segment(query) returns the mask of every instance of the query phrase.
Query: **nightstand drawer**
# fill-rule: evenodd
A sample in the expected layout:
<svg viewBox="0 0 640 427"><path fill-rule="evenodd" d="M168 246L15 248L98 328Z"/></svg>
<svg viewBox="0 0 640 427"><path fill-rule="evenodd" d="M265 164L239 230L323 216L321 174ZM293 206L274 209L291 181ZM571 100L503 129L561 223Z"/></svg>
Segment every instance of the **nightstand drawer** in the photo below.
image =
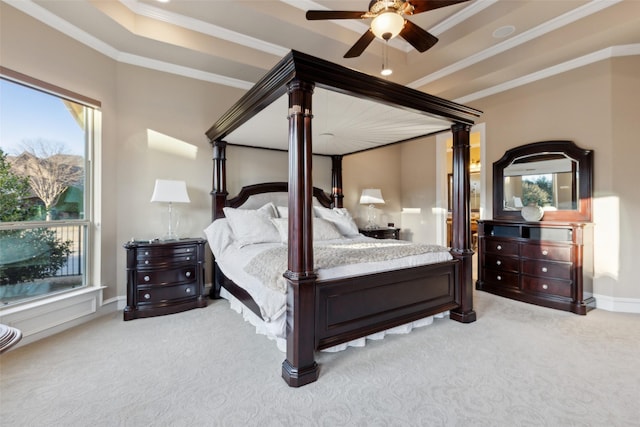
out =
<svg viewBox="0 0 640 427"><path fill-rule="evenodd" d="M165 285L179 283L188 283L196 280L196 275L195 268L190 266L181 268L164 270L152 270L148 271L140 270L136 272L137 283L140 285Z"/></svg>
<svg viewBox="0 0 640 427"><path fill-rule="evenodd" d="M368 237L379 239L394 239L399 240L399 234L400 228L377 228L375 229L359 229L360 233Z"/></svg>
<svg viewBox="0 0 640 427"><path fill-rule="evenodd" d="M523 275L522 279L523 283L523 290L559 296L568 298L572 298L572 282L552 279L547 279L527 276Z"/></svg>
<svg viewBox="0 0 640 427"><path fill-rule="evenodd" d="M186 298L195 298L197 295L197 283L193 283L189 284L186 284L174 286L154 287L146 289L138 288L138 300L140 304L150 303L151 304L172 300L170 301Z"/></svg>

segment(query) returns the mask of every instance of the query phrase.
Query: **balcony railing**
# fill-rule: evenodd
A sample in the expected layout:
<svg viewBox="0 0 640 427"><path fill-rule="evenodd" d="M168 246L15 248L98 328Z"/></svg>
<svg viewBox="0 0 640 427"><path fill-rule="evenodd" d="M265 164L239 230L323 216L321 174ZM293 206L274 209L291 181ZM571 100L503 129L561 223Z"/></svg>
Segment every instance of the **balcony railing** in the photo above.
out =
<svg viewBox="0 0 640 427"><path fill-rule="evenodd" d="M87 227L86 223L71 223L61 224L53 222L33 224L28 223L12 224L3 224L0 228L0 302L5 305L85 286Z"/></svg>

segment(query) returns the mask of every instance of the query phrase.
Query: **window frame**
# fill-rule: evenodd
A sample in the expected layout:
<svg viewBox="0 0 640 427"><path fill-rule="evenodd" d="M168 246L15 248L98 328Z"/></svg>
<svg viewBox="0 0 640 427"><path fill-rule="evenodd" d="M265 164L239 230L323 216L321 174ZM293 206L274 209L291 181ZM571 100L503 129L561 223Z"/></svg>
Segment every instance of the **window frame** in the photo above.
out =
<svg viewBox="0 0 640 427"><path fill-rule="evenodd" d="M85 149L84 168L83 217L76 219L66 219L51 221L43 221L39 220L31 221L7 222L0 223L0 230L11 230L73 226L83 227L83 270L81 286L30 298L25 298L10 304L4 304L2 308L15 307L38 300L57 298L62 294L96 286L99 281L99 268L96 264L94 254L99 252L96 222L100 216L96 209L96 201L99 192L96 183L97 166L94 160L97 147L101 139L99 133L101 126L101 105L99 101L7 68L0 65L0 79L8 81L50 95L76 103L84 106L85 120L84 139Z"/></svg>

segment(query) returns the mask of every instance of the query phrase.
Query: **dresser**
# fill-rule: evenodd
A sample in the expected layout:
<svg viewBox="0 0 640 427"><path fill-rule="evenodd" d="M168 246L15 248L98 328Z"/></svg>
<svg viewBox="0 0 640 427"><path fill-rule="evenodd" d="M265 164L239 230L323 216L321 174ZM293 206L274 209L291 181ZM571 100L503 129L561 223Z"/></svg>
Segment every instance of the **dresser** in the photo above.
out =
<svg viewBox="0 0 640 427"><path fill-rule="evenodd" d="M388 227L383 227L381 228L375 228L359 229L360 233L368 237L379 239L394 239L398 240L399 236L400 228Z"/></svg>
<svg viewBox="0 0 640 427"><path fill-rule="evenodd" d="M127 263L127 304L124 310L124 321L134 319L175 313L198 307L204 307L208 304L204 292L204 277L205 239L181 239L172 241L130 241L125 244Z"/></svg>
<svg viewBox="0 0 640 427"><path fill-rule="evenodd" d="M479 248L478 257L478 280L476 284L477 289L517 300L583 315L595 306L595 300L592 295L593 247L593 231L591 223L579 222L525 222L486 220L479 220L478 225Z"/></svg>

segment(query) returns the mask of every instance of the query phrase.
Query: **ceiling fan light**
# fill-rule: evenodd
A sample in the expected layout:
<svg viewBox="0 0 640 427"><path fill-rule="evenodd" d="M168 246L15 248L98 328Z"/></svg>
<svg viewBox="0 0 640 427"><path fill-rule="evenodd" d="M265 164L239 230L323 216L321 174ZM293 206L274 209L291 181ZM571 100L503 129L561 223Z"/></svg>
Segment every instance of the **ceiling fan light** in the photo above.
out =
<svg viewBox="0 0 640 427"><path fill-rule="evenodd" d="M389 40L395 37L400 33L404 26L405 20L398 12L391 10L379 14L371 21L371 29L375 36L384 40Z"/></svg>

